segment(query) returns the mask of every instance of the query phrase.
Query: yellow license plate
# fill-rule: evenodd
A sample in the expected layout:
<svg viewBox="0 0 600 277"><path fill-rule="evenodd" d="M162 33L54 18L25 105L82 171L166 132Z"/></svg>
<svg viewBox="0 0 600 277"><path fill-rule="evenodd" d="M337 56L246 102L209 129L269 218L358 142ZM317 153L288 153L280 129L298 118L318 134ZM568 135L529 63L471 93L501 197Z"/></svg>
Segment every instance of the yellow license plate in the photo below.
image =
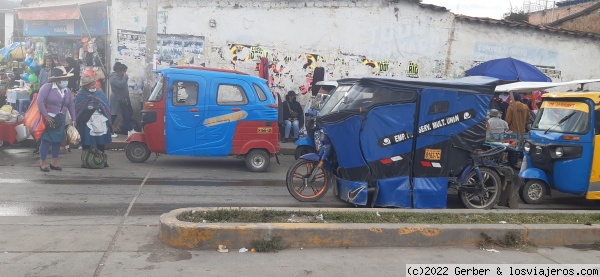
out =
<svg viewBox="0 0 600 277"><path fill-rule="evenodd" d="M262 134L272 133L272 127L259 127L257 133Z"/></svg>
<svg viewBox="0 0 600 277"><path fill-rule="evenodd" d="M426 149L425 154L425 159L428 160L441 160L441 156L442 150L440 149Z"/></svg>

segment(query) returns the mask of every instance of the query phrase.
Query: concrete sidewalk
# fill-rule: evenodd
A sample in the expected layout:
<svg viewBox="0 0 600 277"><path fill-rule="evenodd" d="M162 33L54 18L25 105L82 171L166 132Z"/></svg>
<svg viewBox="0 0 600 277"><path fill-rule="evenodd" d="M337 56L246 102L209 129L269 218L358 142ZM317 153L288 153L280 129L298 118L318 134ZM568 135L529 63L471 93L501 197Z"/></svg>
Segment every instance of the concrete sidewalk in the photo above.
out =
<svg viewBox="0 0 600 277"><path fill-rule="evenodd" d="M159 231L157 217L0 217L0 270L3 276L241 276L371 276L405 276L406 265L422 263L438 264L588 264L593 268L600 259L600 252L596 248L579 246L530 249L526 251L500 248L482 249L474 245L459 247L386 247L317 249L308 247L292 247L277 253L240 253L239 248L229 247L229 253L220 253L213 249L202 251L171 248L164 245L158 239Z"/></svg>

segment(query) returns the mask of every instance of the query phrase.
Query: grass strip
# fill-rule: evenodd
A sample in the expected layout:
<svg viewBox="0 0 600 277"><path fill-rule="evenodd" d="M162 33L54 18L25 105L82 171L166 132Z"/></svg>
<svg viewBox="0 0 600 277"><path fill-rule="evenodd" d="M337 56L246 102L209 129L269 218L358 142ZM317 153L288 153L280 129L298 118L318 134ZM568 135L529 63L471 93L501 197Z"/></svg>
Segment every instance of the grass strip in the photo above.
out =
<svg viewBox="0 0 600 277"><path fill-rule="evenodd" d="M251 211L238 209L222 209L211 211L191 211L182 213L176 217L181 221L201 223L410 223L433 224L496 224L500 223L515 224L600 224L600 214L541 214L530 213L522 214L498 213L423 213L401 212L325 212L286 211L268 210Z"/></svg>

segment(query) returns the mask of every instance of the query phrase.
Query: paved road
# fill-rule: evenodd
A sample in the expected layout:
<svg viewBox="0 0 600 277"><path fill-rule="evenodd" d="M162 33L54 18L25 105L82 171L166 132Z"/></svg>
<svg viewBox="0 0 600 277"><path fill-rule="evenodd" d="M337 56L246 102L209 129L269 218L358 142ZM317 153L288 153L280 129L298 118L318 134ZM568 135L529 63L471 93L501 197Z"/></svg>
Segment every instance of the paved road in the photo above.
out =
<svg viewBox="0 0 600 277"><path fill-rule="evenodd" d="M530 263L534 264L555 263L578 263L593 264L600 260L600 251L578 248L541 248L530 253L501 248L499 253L492 253L473 246L457 248L372 248L350 249L288 249L278 253L238 253L236 248L226 254L210 251L191 251L168 248L158 241L158 215L176 208L199 206L325 207L349 207L330 194L317 203L301 203L292 198L285 187L285 172L294 159L290 156L282 156L282 165L272 164L269 172L261 174L251 173L246 170L244 162L232 159L197 159L162 156L142 164L131 164L121 150L109 152L110 167L102 170L88 170L79 168L79 152L75 150L62 156L61 164L65 169L61 172L42 173L38 168L38 159L31 154L31 149L12 148L0 147L0 251L0 275L15 276L259 276L337 276L360 275L404 276L407 263ZM599 205L594 205L569 198L566 204L549 203L538 207L576 209L597 209ZM449 196L451 207L459 207L455 196Z"/></svg>
<svg viewBox="0 0 600 277"><path fill-rule="evenodd" d="M281 165L277 165L273 159L269 172L263 173L247 172L244 161L231 158L219 159L198 159L166 156L152 157L147 163L133 164L127 160L123 151L110 151L109 156L110 167L102 170L80 169L79 151L75 150L62 156L63 171L46 173L39 171L37 157L33 156L28 148L5 148L0 148L0 215L22 216L31 215L76 216L122 216L131 205L130 215L158 215L177 208L188 207L352 207L337 199L331 192L318 202L312 203L298 202L290 196L285 186L285 172L294 161L292 156L281 156ZM600 209L598 203L563 194L559 194L540 205L519 205L524 209ZM462 208L455 195L448 195L448 208Z"/></svg>

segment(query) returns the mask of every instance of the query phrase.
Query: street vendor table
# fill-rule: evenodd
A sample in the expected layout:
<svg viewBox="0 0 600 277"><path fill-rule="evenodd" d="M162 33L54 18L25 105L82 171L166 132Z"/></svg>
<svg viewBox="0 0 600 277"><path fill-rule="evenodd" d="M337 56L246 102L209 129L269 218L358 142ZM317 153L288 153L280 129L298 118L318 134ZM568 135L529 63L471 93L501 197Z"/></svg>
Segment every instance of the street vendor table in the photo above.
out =
<svg viewBox="0 0 600 277"><path fill-rule="evenodd" d="M29 93L27 88L13 88L15 89L11 89L7 90L7 95L6 93L7 98L6 101L11 104L15 105L18 101L20 99L29 99Z"/></svg>
<svg viewBox="0 0 600 277"><path fill-rule="evenodd" d="M11 124L3 122L0 122L0 141L8 142L9 144L13 144L16 140L18 134L14 127L24 123L22 121L20 122L18 121L12 124Z"/></svg>

